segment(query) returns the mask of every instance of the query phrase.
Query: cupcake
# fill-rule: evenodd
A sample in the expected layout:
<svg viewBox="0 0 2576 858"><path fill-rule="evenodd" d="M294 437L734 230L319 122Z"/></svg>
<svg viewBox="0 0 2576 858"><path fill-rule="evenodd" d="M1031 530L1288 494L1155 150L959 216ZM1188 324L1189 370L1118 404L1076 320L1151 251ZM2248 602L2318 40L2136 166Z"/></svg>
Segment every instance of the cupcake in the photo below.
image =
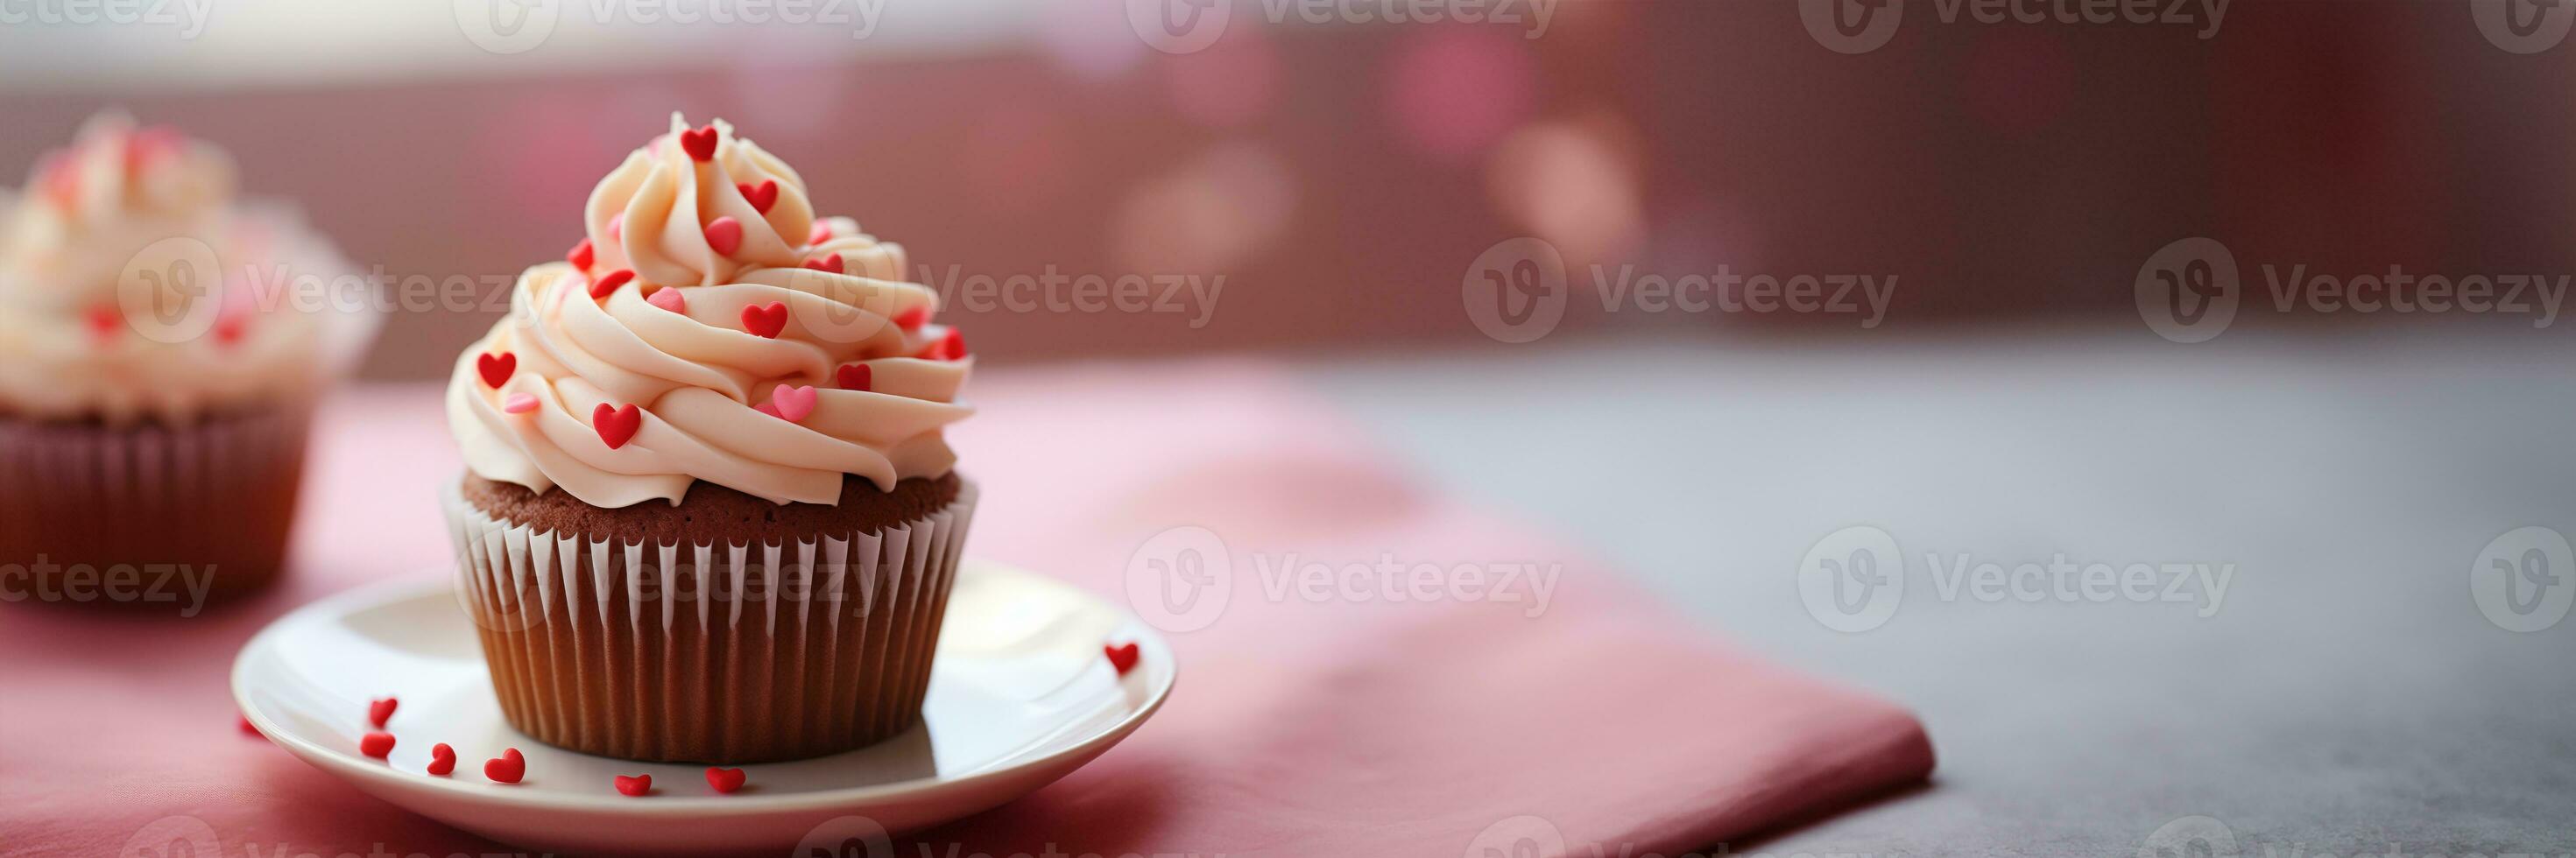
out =
<svg viewBox="0 0 2576 858"><path fill-rule="evenodd" d="M371 330L372 317L342 321L256 284L352 276L350 267L288 209L236 201L234 168L223 152L165 128L142 128L112 112L88 121L75 143L40 162L24 191L0 209L0 564L30 570L36 601L127 601L146 606L184 596L189 604L260 589L283 570L314 398L327 379L349 364ZM112 592L101 585L121 579L129 586Z"/></svg>
<svg viewBox="0 0 2576 858"><path fill-rule="evenodd" d="M501 710L518 731L579 752L636 760L738 763L804 758L855 749L908 730L918 721L940 625L977 489L957 474L942 430L971 412L955 400L972 364L957 331L932 323L936 294L904 279L904 249L866 234L850 218L819 217L797 172L720 121L695 129L675 115L670 132L629 155L588 197L584 238L566 256L520 275L509 315L455 363L446 410L467 467L443 497L460 554L461 599L475 620Z"/></svg>

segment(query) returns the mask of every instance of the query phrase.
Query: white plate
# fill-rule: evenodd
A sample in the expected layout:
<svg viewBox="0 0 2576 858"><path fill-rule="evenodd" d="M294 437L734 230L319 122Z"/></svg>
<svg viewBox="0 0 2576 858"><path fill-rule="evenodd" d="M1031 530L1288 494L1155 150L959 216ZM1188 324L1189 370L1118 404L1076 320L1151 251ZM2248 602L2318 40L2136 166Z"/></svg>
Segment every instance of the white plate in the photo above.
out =
<svg viewBox="0 0 2576 858"><path fill-rule="evenodd" d="M703 766L630 762L566 751L533 740L508 727L499 710L472 627L449 585L413 583L362 588L305 606L271 624L246 645L233 667L232 690L247 719L272 741L312 764L396 805L498 841L552 851L770 852L872 840L977 813L1043 787L1091 760L1135 730L1168 697L1177 673L1168 645L1143 623L1091 594L1033 574L967 559L954 587L920 727L867 749L812 760L744 766L749 783L735 794L717 794L707 785ZM400 699L389 726L398 743L387 761L365 757L358 750L371 698ZM508 747L520 748L527 763L522 783L503 786L483 777L483 763ZM1140 663L1120 678L1101 652L1105 640L1138 642ZM443 777L425 773L433 743L451 744L459 758L454 773ZM614 775L651 774L653 792L630 798L614 791Z"/></svg>

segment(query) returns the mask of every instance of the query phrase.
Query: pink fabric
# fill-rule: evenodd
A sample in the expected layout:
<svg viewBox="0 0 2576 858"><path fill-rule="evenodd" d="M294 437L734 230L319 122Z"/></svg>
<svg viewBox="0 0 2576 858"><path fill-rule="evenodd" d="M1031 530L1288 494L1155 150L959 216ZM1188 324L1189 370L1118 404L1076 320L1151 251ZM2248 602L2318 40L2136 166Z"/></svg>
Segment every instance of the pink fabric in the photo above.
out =
<svg viewBox="0 0 2576 858"><path fill-rule="evenodd" d="M1040 852L1274 855L1517 855L1505 835L1560 833L1572 854L1705 851L1926 779L1934 760L1921 726L1890 703L1792 674L1725 647L1656 607L1615 574L1520 526L1417 490L1324 406L1275 372L1244 364L1094 367L979 378L980 414L957 432L967 470L986 485L971 550L1125 599L1128 558L1157 533L1181 524L1206 527L1226 543L1235 585L1222 615L1206 629L1169 635L1183 662L1180 686L1166 709L1125 744L1055 785L1003 808L921 835L937 854ZM433 491L459 468L431 389L405 388L352 392L324 416L292 581L271 596L188 619L0 604L0 649L11 656L0 704L0 853L111 854L154 819L185 814L208 822L231 854L509 851L376 801L239 731L225 681L236 648L269 619L317 596L378 580L451 574ZM1406 564L1564 564L1546 611L1528 617L1535 603L1274 598L1261 572L1286 563L1374 564L1387 557Z"/></svg>

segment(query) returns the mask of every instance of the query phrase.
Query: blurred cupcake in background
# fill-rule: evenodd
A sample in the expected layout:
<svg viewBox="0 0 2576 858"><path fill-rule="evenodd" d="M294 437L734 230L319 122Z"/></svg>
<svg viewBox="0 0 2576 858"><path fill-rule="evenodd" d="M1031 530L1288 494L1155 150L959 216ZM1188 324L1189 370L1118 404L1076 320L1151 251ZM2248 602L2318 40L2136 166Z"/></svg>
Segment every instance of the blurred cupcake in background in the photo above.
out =
<svg viewBox="0 0 2576 858"><path fill-rule="evenodd" d="M91 118L71 146L42 158L15 199L0 200L0 566L23 569L42 601L117 602L115 590L100 598L42 598L70 587L98 594L108 582L173 578L192 595L218 598L254 591L273 581L284 565L314 401L327 382L353 364L378 322L372 307L347 305L365 290L339 290L337 303L311 284L339 284L357 273L288 206L236 200L234 165L221 150L167 128L137 126L120 112Z"/></svg>

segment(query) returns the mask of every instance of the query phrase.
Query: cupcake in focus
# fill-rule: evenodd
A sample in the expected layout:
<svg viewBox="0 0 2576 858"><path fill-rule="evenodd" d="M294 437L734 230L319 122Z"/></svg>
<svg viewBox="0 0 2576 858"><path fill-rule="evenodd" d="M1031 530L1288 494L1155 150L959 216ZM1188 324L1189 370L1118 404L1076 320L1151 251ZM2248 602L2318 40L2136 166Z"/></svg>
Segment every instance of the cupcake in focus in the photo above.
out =
<svg viewBox="0 0 2576 858"><path fill-rule="evenodd" d="M503 714L524 734L572 750L635 760L736 763L803 758L856 749L916 725L935 646L977 489L958 475L942 430L971 412L956 399L973 363L956 331L934 323L935 293L904 279L904 249L868 236L849 218L820 217L795 171L721 122L694 129L675 115L670 132L631 154L593 190L583 217L587 235L560 261L529 268L514 287L512 312L457 360L447 392L447 413L468 469L443 496L460 554L461 596L476 622Z"/></svg>
<svg viewBox="0 0 2576 858"><path fill-rule="evenodd" d="M71 146L43 158L20 193L0 210L0 563L30 570L37 600L98 589L103 581L179 577L194 594L222 597L258 590L281 573L295 510L310 416L316 396L372 333L372 321L296 306L260 283L354 276L350 266L288 208L236 200L234 164L217 148L165 128L140 128L120 113L90 119Z"/></svg>

